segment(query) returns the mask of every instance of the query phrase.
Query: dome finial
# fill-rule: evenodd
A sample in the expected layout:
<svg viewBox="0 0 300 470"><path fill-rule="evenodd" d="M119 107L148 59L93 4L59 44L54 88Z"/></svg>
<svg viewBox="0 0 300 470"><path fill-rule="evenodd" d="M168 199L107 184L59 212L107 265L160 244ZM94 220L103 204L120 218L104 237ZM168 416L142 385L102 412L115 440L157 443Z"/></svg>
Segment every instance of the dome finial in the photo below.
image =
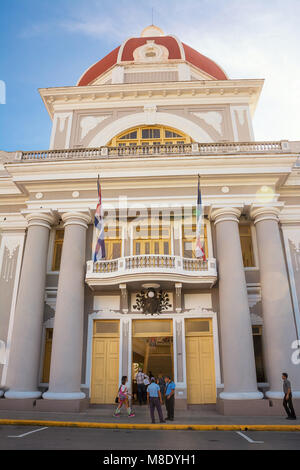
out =
<svg viewBox="0 0 300 470"><path fill-rule="evenodd" d="M141 33L141 37L150 37L163 36L165 35L162 29L152 24L143 29L143 30Z"/></svg>

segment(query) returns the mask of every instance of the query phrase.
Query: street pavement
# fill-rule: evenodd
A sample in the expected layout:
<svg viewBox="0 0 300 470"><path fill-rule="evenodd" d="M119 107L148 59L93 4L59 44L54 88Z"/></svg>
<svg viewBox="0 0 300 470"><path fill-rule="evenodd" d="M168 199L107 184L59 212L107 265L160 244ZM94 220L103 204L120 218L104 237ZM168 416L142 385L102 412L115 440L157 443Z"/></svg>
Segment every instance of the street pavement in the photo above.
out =
<svg viewBox="0 0 300 470"><path fill-rule="evenodd" d="M90 408L83 412L77 413L62 413L31 411L16 411L0 410L0 419L36 419L45 421L45 426L0 425L0 450L100 450L105 453L110 450L242 450L300 450L300 432L274 431L218 431L164 430L105 429L66 427L48 427L46 421L59 421L117 423L151 423L148 406L135 407L136 414L135 418L129 418L123 410L121 417L116 418L112 416L115 407ZM284 413L280 416L258 417L224 416L219 414L213 409L202 409L176 410L173 424L239 424L243 425L258 424L277 424L281 425L292 424L300 424L300 419L293 421L286 420Z"/></svg>
<svg viewBox="0 0 300 470"><path fill-rule="evenodd" d="M86 411L74 413L51 412L31 411L20 411L0 410L0 419L28 419L49 420L87 422L98 422L137 423L151 423L149 408L145 405L140 407L138 404L134 409L136 414L134 418L129 418L123 409L119 418L113 417L114 406L109 406L90 407ZM294 421L286 420L286 415L282 408L282 416L253 416L249 417L235 416L226 416L218 414L215 410L205 407L201 409L175 410L175 418L173 424L239 424L243 425L248 424L273 424L280 425L295 424L300 425L300 417ZM156 411L156 422L158 423L158 417ZM165 416L165 407L162 408Z"/></svg>
<svg viewBox="0 0 300 470"><path fill-rule="evenodd" d="M300 432L276 432L246 431L241 432L233 431L176 431L162 430L133 430L74 428L39 427L25 426L5 425L0 427L0 450L100 450L102 456L109 455L109 451L120 450L128 451L133 450L166 450L170 451L175 450L300 450Z"/></svg>

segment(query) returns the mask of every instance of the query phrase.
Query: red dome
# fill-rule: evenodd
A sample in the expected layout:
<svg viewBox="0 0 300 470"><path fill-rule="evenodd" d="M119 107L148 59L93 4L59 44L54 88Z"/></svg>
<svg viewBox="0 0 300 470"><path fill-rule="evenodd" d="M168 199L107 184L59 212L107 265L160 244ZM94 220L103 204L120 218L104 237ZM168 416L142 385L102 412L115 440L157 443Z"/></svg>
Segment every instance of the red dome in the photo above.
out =
<svg viewBox="0 0 300 470"><path fill-rule="evenodd" d="M119 46L111 52L102 59L90 67L82 76L79 81L77 85L82 86L88 85L98 77L108 70L117 63L117 59L120 46Z"/></svg>
<svg viewBox="0 0 300 470"><path fill-rule="evenodd" d="M149 37L145 37L131 38L127 40L120 46L115 49L102 59L87 70L80 79L77 86L83 86L91 84L94 80L110 69L113 66L117 64L122 64L122 62L133 62L134 58L133 53L135 49L147 43L149 40L154 41L155 44L167 47L169 54L168 60L185 60L195 67L206 73L214 79L219 80L227 80L227 76L217 64L207 57L201 54L194 49L179 41L176 37L170 36L159 36Z"/></svg>

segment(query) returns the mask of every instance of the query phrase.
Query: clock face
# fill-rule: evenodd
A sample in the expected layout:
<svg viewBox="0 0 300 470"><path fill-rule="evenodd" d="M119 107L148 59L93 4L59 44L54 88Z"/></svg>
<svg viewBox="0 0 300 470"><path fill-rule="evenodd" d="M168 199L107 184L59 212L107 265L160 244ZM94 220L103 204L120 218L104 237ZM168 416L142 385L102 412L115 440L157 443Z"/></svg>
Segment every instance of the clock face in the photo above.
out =
<svg viewBox="0 0 300 470"><path fill-rule="evenodd" d="M149 291L148 293L148 297L153 298L155 294L154 293L153 291Z"/></svg>

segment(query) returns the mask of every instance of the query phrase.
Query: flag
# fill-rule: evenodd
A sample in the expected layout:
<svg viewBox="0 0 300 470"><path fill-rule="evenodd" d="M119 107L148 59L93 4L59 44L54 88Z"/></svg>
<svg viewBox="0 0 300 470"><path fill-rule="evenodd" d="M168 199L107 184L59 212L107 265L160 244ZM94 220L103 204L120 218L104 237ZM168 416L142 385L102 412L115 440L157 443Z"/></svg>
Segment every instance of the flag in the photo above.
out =
<svg viewBox="0 0 300 470"><path fill-rule="evenodd" d="M95 262L106 257L105 251L104 230L103 211L102 206L101 187L99 178L99 174L98 176L97 184L98 194L98 203L96 208L95 215L94 223L95 227L99 232L94 254L94 262Z"/></svg>
<svg viewBox="0 0 300 470"><path fill-rule="evenodd" d="M201 238L202 216L202 203L200 185L200 176L198 176L198 195L197 199L196 218L196 258L202 258L206 262L206 258L204 249L201 242Z"/></svg>

